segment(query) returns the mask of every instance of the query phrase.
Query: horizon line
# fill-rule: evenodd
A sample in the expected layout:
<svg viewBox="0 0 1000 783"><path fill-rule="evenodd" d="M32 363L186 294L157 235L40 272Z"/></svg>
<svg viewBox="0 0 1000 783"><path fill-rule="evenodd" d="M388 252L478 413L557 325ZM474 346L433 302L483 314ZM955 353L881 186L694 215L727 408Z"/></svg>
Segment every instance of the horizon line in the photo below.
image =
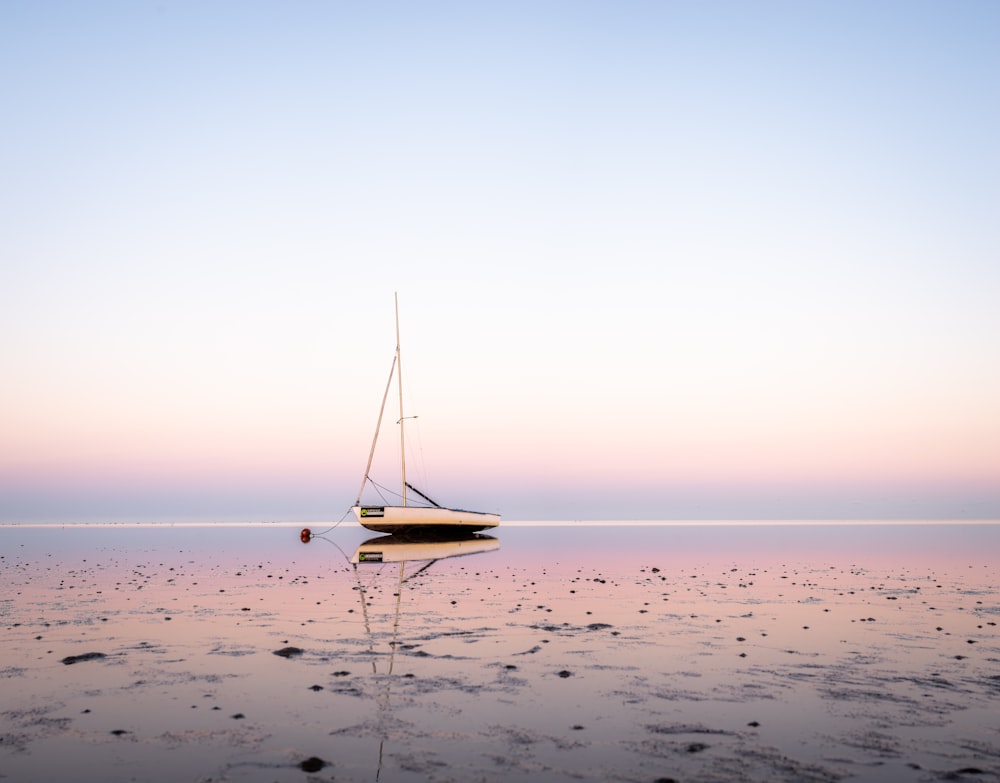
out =
<svg viewBox="0 0 1000 783"><path fill-rule="evenodd" d="M821 526L825 525L858 526L1000 525L1000 519L932 519L928 518L906 519L858 519L822 518L818 519L723 519L689 520L509 520L490 530L506 527L597 527L618 526L625 527L748 526ZM158 527L193 528L215 527L220 528L275 527L292 528L296 527L363 528L357 521L352 520L330 525L328 521L299 522L281 521L142 521L79 521L60 522L0 522L0 529L88 527L95 528L135 528Z"/></svg>

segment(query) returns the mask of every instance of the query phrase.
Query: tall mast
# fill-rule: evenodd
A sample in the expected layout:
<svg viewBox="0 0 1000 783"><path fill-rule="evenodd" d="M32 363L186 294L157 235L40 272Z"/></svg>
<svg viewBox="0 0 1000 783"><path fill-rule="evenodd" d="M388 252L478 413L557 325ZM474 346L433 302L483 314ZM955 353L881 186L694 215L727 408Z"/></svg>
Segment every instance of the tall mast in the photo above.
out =
<svg viewBox="0 0 1000 783"><path fill-rule="evenodd" d="M402 506L407 506L407 499L406 492L407 488L405 462L405 446L403 398L402 372L400 346L398 305L398 292L394 292L395 306L396 337L397 341L396 350L396 369L398 376L399 400L400 451L401 467L401 482Z"/></svg>

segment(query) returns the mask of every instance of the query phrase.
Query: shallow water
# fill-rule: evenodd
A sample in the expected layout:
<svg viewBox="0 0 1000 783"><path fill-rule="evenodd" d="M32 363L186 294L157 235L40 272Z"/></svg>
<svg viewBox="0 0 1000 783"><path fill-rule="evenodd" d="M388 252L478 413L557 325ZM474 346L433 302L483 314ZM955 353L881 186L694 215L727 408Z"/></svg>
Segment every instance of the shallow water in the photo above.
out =
<svg viewBox="0 0 1000 783"><path fill-rule="evenodd" d="M745 525L504 526L493 532L494 551L399 564L384 545L384 562L351 564L351 557L372 532L344 526L303 546L295 528L281 526L0 528L0 776L20 781L89 778L105 780L654 781L1000 780L1000 564L1000 525Z"/></svg>

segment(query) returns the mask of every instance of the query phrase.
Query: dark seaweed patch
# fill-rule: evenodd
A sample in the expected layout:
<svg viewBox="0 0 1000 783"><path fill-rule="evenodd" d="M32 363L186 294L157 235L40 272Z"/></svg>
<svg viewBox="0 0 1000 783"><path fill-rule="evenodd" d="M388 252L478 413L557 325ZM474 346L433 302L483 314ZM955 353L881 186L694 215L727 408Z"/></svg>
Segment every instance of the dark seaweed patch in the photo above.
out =
<svg viewBox="0 0 1000 783"><path fill-rule="evenodd" d="M66 665L71 665L76 663L107 658L104 653L96 652L89 652L83 654L72 656L68 656L62 659L61 662Z"/></svg>

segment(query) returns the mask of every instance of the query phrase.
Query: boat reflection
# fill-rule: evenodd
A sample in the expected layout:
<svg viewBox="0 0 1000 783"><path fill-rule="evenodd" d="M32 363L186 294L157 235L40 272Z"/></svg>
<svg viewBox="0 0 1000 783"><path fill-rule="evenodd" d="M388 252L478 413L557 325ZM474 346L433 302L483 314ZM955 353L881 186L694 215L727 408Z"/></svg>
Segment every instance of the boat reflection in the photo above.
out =
<svg viewBox="0 0 1000 783"><path fill-rule="evenodd" d="M501 541L487 534L422 531L406 535L392 534L375 537L362 542L350 557L342 550L354 573L368 647L367 656L370 660L374 689L372 694L376 709L374 729L379 738L374 779L379 782L385 767L385 749L391 740L410 736L414 728L394 714L391 704L397 650L408 648L400 641L403 595L410 580L425 574L431 566L444 559L476 555L498 550ZM379 607L380 585L391 573L394 584L391 594L393 605ZM300 536L304 544L317 537L304 529ZM385 569L378 566L397 563L399 568ZM353 733L359 727L348 727L342 732ZM339 549L335 541L326 539Z"/></svg>
<svg viewBox="0 0 1000 783"><path fill-rule="evenodd" d="M477 554L498 550L501 542L494 537L483 534L470 534L460 537L450 536L446 537L430 535L408 536L392 534L370 539L359 545L351 559L352 564L369 563L398 563L430 561L420 570L424 570L438 560L454 557Z"/></svg>

